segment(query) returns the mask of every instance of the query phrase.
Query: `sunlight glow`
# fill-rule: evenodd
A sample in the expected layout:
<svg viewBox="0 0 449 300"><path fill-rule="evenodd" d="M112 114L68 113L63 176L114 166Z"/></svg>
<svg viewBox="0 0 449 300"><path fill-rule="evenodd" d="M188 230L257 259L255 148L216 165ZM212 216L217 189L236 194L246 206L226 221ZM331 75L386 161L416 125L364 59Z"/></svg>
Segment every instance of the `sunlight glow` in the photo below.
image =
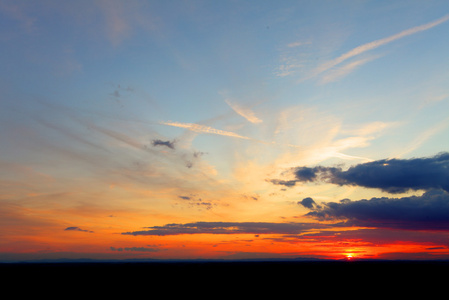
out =
<svg viewBox="0 0 449 300"><path fill-rule="evenodd" d="M351 260L355 257L353 253L348 253L347 252L346 257L347 260Z"/></svg>

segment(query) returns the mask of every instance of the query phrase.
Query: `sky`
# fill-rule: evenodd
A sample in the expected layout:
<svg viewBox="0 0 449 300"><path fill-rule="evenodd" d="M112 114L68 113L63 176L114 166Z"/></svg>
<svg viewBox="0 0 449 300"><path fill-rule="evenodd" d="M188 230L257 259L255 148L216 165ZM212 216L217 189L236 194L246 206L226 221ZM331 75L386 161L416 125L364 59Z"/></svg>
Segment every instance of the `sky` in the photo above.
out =
<svg viewBox="0 0 449 300"><path fill-rule="evenodd" d="M102 259L199 259L294 258L449 259L449 1L414 1L312 1L174 0L166 1L102 0L86 1L0 1L0 261L77 258Z"/></svg>

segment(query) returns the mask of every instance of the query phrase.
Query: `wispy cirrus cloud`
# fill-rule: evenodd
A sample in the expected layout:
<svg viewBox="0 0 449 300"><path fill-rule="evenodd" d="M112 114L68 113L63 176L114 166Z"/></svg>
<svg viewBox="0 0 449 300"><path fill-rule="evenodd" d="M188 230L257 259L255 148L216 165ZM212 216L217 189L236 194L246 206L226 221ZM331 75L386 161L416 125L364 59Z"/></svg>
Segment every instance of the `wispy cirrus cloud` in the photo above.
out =
<svg viewBox="0 0 449 300"><path fill-rule="evenodd" d="M260 123L263 121L262 120L258 118L252 110L237 103L229 99L225 99L225 102L238 114L243 117L250 122L254 124Z"/></svg>
<svg viewBox="0 0 449 300"><path fill-rule="evenodd" d="M367 63L380 57L381 56L372 56L364 58L345 64L344 66L343 66L334 70L331 70L324 75L322 77L320 81L323 84L336 81L354 71L361 66Z"/></svg>
<svg viewBox="0 0 449 300"><path fill-rule="evenodd" d="M313 76L316 76L324 72L329 70L338 65L353 57L360 55L366 52L377 48L395 41L408 36L424 31L428 30L445 22L449 20L449 14L434 21L405 30L391 36L366 43L362 45L358 46L334 59L324 63L318 67L312 72Z"/></svg>
<svg viewBox="0 0 449 300"><path fill-rule="evenodd" d="M183 128L196 132L201 133L205 133L219 135L233 137L243 139L251 140L251 138L244 136L238 134L233 132L221 130L208 126L194 123L190 123L170 122L160 122L159 124L176 127Z"/></svg>
<svg viewBox="0 0 449 300"><path fill-rule="evenodd" d="M449 117L444 119L440 122L421 133L416 135L416 136L411 142L411 143L405 146L403 151L397 155L398 158L410 153L418 148L429 139L434 136L438 134L442 131L449 127Z"/></svg>
<svg viewBox="0 0 449 300"><path fill-rule="evenodd" d="M324 62L316 66L308 67L308 62L302 60L298 61L298 54L305 55L305 53L301 53L293 55L290 49L295 49L299 46L304 45L304 43L293 43L286 45L290 50L289 54L282 57L282 63L277 72L276 76L282 77L294 75L298 71L302 69L303 76L299 79L299 82L317 77L320 84L325 84L339 80L344 77L353 72L363 65L382 57L382 55L376 55L366 56L352 62L351 59L355 59L360 56L363 56L373 50L391 43L411 35L431 29L448 21L449 19L449 13L447 15L428 23L410 28L389 36L360 45L348 51L333 59Z"/></svg>

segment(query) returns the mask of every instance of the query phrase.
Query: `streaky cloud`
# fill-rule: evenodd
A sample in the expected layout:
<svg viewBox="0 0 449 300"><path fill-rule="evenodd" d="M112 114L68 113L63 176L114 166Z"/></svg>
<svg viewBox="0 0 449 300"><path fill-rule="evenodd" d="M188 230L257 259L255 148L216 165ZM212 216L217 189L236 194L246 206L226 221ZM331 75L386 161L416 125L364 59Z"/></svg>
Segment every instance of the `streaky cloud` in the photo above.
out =
<svg viewBox="0 0 449 300"><path fill-rule="evenodd" d="M160 122L159 124L176 127L183 128L196 132L201 133L205 133L219 135L233 137L243 139L251 140L251 138L237 134L237 133L221 130L208 126L194 123L190 123L170 122Z"/></svg>
<svg viewBox="0 0 449 300"><path fill-rule="evenodd" d="M195 222L191 223L181 224L177 223L167 224L163 226L144 227L148 230L121 233L124 235L132 235L136 236L140 235L157 236L191 234L299 234L309 230L326 228L338 226L339 225L334 225L310 223L282 223L260 222Z"/></svg>
<svg viewBox="0 0 449 300"><path fill-rule="evenodd" d="M381 56L369 56L371 57L364 58L348 63L341 67L334 70L329 71L328 73L321 78L321 84L325 84L336 81L339 79L344 77L358 68L363 65L367 63L380 57Z"/></svg>
<svg viewBox="0 0 449 300"><path fill-rule="evenodd" d="M225 102L238 114L250 122L254 124L260 123L263 121L262 120L256 117L254 112L248 108L246 107L244 107L239 104L234 102L229 99L226 99Z"/></svg>
<svg viewBox="0 0 449 300"><path fill-rule="evenodd" d="M93 231L87 230L82 229L78 227L68 227L63 230L65 231L77 231L84 232L93 233Z"/></svg>
<svg viewBox="0 0 449 300"><path fill-rule="evenodd" d="M366 43L355 48L343 54L338 57L323 64L314 70L313 75L314 76L318 75L326 71L331 69L336 66L351 58L366 52L387 44L410 35L416 34L416 33L428 30L449 20L449 14L434 21L421 25L405 30L391 36Z"/></svg>
<svg viewBox="0 0 449 300"><path fill-rule="evenodd" d="M426 130L420 134L418 134L412 142L404 147L406 149L396 156L400 157L405 155L413 151L418 148L429 139L437 134L438 134L449 126L449 117L447 117L440 122Z"/></svg>
<svg viewBox="0 0 449 300"><path fill-rule="evenodd" d="M120 248L112 247L111 245L110 250L113 251L117 251L121 252L122 251L141 252L158 252L166 249L153 248L143 247L118 247Z"/></svg>

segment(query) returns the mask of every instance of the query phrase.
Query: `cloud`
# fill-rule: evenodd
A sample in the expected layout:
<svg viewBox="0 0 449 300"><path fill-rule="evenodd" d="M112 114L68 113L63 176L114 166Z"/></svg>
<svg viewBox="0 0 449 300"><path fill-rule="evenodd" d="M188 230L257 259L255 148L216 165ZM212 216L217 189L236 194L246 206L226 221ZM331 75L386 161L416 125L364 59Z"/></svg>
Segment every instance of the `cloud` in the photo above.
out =
<svg viewBox="0 0 449 300"><path fill-rule="evenodd" d="M330 71L325 75L321 78L321 83L324 84L336 81L341 78L356 70L359 67L371 61L380 57L381 56L371 56L366 58L365 58L354 61L347 64L339 68Z"/></svg>
<svg viewBox="0 0 449 300"><path fill-rule="evenodd" d="M363 44L350 50L335 58L327 61L319 65L310 71L304 78L300 79L300 82L324 74L319 81L322 84L326 84L338 80L354 71L359 67L371 61L381 57L381 55L373 55L361 58L351 62L346 62L349 60L365 54L370 51L398 40L405 37L424 31L428 30L449 20L449 14L434 21L418 26L413 27L387 37ZM291 61L286 64L281 66L279 76L284 76L294 74L293 68L297 68L297 62Z"/></svg>
<svg viewBox="0 0 449 300"><path fill-rule="evenodd" d="M93 233L93 231L85 230L82 229L78 227L68 227L63 230L68 231L77 231L86 232Z"/></svg>
<svg viewBox="0 0 449 300"><path fill-rule="evenodd" d="M286 180L270 179L272 180L267 180L267 181L272 183L276 185L283 185L289 187L295 186L297 182L297 180Z"/></svg>
<svg viewBox="0 0 449 300"><path fill-rule="evenodd" d="M308 223L281 223L259 222L196 222L192 223L180 224L177 223L167 224L163 226L144 227L149 229L147 230L121 233L124 235L143 235L160 236L169 235L192 234L298 234L312 229L327 228L332 225Z"/></svg>
<svg viewBox="0 0 449 300"><path fill-rule="evenodd" d="M306 44L310 44L312 42L304 42L296 41L298 42L294 42L287 44L288 49L289 48L293 48L301 46Z"/></svg>
<svg viewBox="0 0 449 300"><path fill-rule="evenodd" d="M141 252L158 252L165 249L152 248L142 247L129 247L121 248L123 247L116 248L111 246L110 249L112 251L124 251Z"/></svg>
<svg viewBox="0 0 449 300"><path fill-rule="evenodd" d="M251 138L239 135L239 134L227 131L225 131L213 128L208 126L192 123L167 122L160 122L160 124L170 126L188 129L189 130L200 133L204 133L213 134L232 137L250 140Z"/></svg>
<svg viewBox="0 0 449 300"><path fill-rule="evenodd" d="M210 201L206 201L201 198L200 198L195 195L186 196L182 195L178 195L178 199L187 200L180 203L174 203L177 205L182 205L187 204L189 208L195 208L199 210L205 209L208 210L212 209L216 204Z"/></svg>
<svg viewBox="0 0 449 300"><path fill-rule="evenodd" d="M260 123L263 121L262 120L256 117L253 111L252 112L249 108L241 106L240 104L234 102L229 99L226 99L225 102L238 114L243 117L250 122L254 124Z"/></svg>
<svg viewBox="0 0 449 300"><path fill-rule="evenodd" d="M420 196L415 196L399 198L389 198L385 197L366 200L352 201L348 199L344 199L339 202L334 202L324 203L322 207L311 206L307 207L313 210L305 215L311 217L321 220L336 220L347 219L352 225L366 227L380 227L416 230L449 230L449 193L441 190L432 190L427 192ZM303 200L310 199L305 202L306 205L315 202L310 197Z"/></svg>
<svg viewBox="0 0 449 300"><path fill-rule="evenodd" d="M432 22L411 28L390 36L385 38L366 43L355 48L332 60L325 63L320 66L315 70L314 75L317 75L330 69L336 66L353 57L387 44L407 36L430 29L445 22L449 20L449 15L445 15L445 16L436 20Z"/></svg>
<svg viewBox="0 0 449 300"><path fill-rule="evenodd" d="M164 141L157 139L155 140L153 140L152 143L153 146L165 146L171 149L175 149L175 141Z"/></svg>
<svg viewBox="0 0 449 300"><path fill-rule="evenodd" d="M298 48L303 46L312 44L311 41L302 42L298 40L297 42L293 42L286 45L282 51L280 59L280 63L281 63L275 72L275 75L279 77L284 77L292 75L299 71L307 65L307 61L304 57L303 49L299 50Z"/></svg>
<svg viewBox="0 0 449 300"><path fill-rule="evenodd" d="M292 75L296 73L296 71L302 67L303 67L303 65L293 60L290 61L285 63L279 66L278 71L274 74L279 77L284 77Z"/></svg>
<svg viewBox="0 0 449 300"><path fill-rule="evenodd" d="M286 186L292 186L298 182L321 182L345 185L360 186L370 188L377 188L390 193L401 193L411 190L443 189L449 193L449 153L442 153L431 157L423 158L401 159L386 159L374 161L356 165L351 167L345 171L339 167L325 167L321 166L311 167L297 167L291 169L296 179L287 181L277 180L270 180L275 184L282 184Z"/></svg>
<svg viewBox="0 0 449 300"><path fill-rule="evenodd" d="M317 205L315 201L312 198L308 197L306 198L305 198L301 201L298 202L298 204L304 206L305 208L312 209L317 208L321 208L321 206Z"/></svg>

